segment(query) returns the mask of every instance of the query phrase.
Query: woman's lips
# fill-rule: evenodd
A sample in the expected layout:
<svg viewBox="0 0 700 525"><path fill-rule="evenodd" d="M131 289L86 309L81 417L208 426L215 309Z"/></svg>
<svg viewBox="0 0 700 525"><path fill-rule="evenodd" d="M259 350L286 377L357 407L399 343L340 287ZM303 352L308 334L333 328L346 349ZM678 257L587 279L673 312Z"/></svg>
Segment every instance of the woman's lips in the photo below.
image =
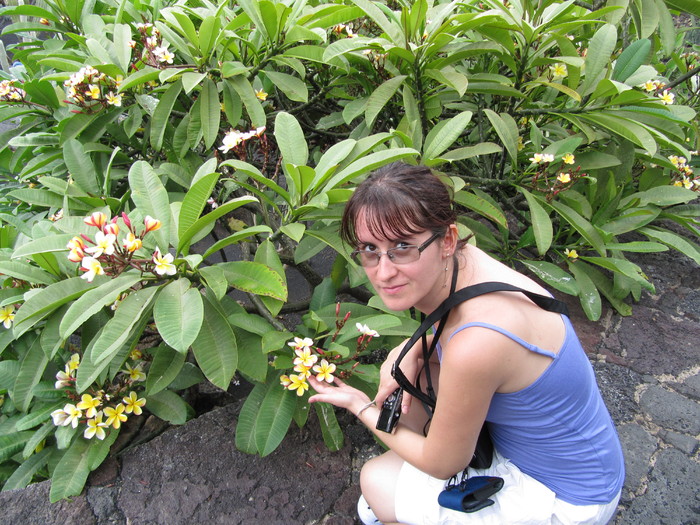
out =
<svg viewBox="0 0 700 525"><path fill-rule="evenodd" d="M386 286L382 287L382 291L387 294L390 295L396 294L400 292L403 289L404 285L397 285L393 286Z"/></svg>

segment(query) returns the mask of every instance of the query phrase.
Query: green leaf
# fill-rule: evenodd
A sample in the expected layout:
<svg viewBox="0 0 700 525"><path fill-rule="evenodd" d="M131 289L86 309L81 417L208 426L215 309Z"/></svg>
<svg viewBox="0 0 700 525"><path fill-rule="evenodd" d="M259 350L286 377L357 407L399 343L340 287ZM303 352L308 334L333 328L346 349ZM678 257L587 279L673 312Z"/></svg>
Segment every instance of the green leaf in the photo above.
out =
<svg viewBox="0 0 700 525"><path fill-rule="evenodd" d="M284 161L298 166L307 164L308 158L308 148L303 131L296 118L290 114L285 112L279 112L275 120L275 128L274 132L275 138L282 154Z"/></svg>
<svg viewBox="0 0 700 525"><path fill-rule="evenodd" d="M193 352L199 366L209 381L223 390L227 389L238 365L238 350L235 335L230 325L221 311L221 307L215 298L204 296L204 316L200 331L192 345Z"/></svg>
<svg viewBox="0 0 700 525"><path fill-rule="evenodd" d="M367 127L371 129L376 118L389 101L392 99L407 77L404 75L399 75L386 81L374 89L368 99L365 110L365 118L367 123Z"/></svg>
<svg viewBox="0 0 700 525"><path fill-rule="evenodd" d="M579 87L578 91L581 95L585 95L594 90L599 81L602 74L605 69L610 62L610 58L615 48L615 44L617 39L617 31L616 27L610 24L605 24L596 31L589 43L588 48L595 51L586 55L584 66L585 76L583 84Z"/></svg>
<svg viewBox="0 0 700 525"><path fill-rule="evenodd" d="M483 156L495 153L500 153L502 150L501 146L491 142L483 142L473 146L464 147L449 151L441 156L440 158L449 162L471 158L478 156Z"/></svg>
<svg viewBox="0 0 700 525"><path fill-rule="evenodd" d="M471 120L472 115L472 111L465 111L449 119L443 120L430 131L426 137L423 149L423 159L432 159L438 157L450 147L460 136Z"/></svg>
<svg viewBox="0 0 700 525"><path fill-rule="evenodd" d="M696 244L682 236L672 232L658 228L647 227L637 230L648 238L664 244L680 252L694 260L698 264L700 264L700 247Z"/></svg>
<svg viewBox="0 0 700 525"><path fill-rule="evenodd" d="M579 261L569 263L569 269L576 280L579 290L579 299L584 311L589 319L596 322L600 318L602 311L602 304L600 296L596 287L586 271L584 265Z"/></svg>
<svg viewBox="0 0 700 525"><path fill-rule="evenodd" d="M282 91L290 100L303 103L308 103L308 89L306 83L302 80L295 76L284 73L269 71L264 71L264 73L280 91Z"/></svg>
<svg viewBox="0 0 700 525"><path fill-rule="evenodd" d="M287 284L285 270L273 243L268 240L264 240L259 246L255 254L254 261L263 265L276 272L282 281L286 290ZM285 301L265 296L261 296L261 300L273 316L278 315Z"/></svg>
<svg viewBox="0 0 700 525"><path fill-rule="evenodd" d="M196 221L183 233L179 237L178 251L184 253L189 250L189 244L193 237L216 221L220 217L244 205L249 204L254 202L258 202L256 198L249 196L243 196L231 200L221 205L209 213L200 218Z"/></svg>
<svg viewBox="0 0 700 525"><path fill-rule="evenodd" d="M79 495L82 491L90 471L88 457L88 451L91 445L90 441L83 439L76 439L65 453L54 470L50 491L50 502L54 503L60 500Z"/></svg>
<svg viewBox="0 0 700 525"><path fill-rule="evenodd" d="M174 236L171 232L171 215L170 204L167 191L153 168L146 161L137 161L130 168L128 178L132 193L131 198L144 216L148 215L161 221L161 229L148 233L155 236L157 245L163 252L167 252L170 241Z"/></svg>
<svg viewBox="0 0 700 525"><path fill-rule="evenodd" d="M351 180L363 174L368 173L384 165L412 156L416 156L420 153L414 149L410 148L393 148L387 150L375 152L360 158L352 162L332 177L324 187L324 191L328 191L334 188L339 187Z"/></svg>
<svg viewBox="0 0 700 525"><path fill-rule="evenodd" d="M116 310L113 318L109 320L95 341L90 353L90 357L93 363L100 364L126 343L132 330L148 313L155 295L161 288L160 286L150 286L131 293L123 300Z"/></svg>
<svg viewBox="0 0 700 525"><path fill-rule="evenodd" d="M4 462L22 450L25 444L30 438L34 432L28 431L22 432L14 432L4 435L0 435L0 462Z"/></svg>
<svg viewBox="0 0 700 525"><path fill-rule="evenodd" d="M26 459L21 464L6 481L3 486L2 491L5 491L24 488L30 484L36 473L46 465L53 450L50 448L46 448L38 453L33 455Z"/></svg>
<svg viewBox="0 0 700 525"><path fill-rule="evenodd" d="M228 80L242 101L250 118L251 124L255 129L266 125L266 115L263 107L258 99L252 86L245 76L241 75L236 75Z"/></svg>
<svg viewBox="0 0 700 525"><path fill-rule="evenodd" d="M659 206L670 206L678 204L686 204L697 198L697 193L686 188L669 185L658 186L645 191L635 193L627 197L621 201L620 206L624 207L630 202L639 199L639 206L645 206L649 204L653 204Z"/></svg>
<svg viewBox="0 0 700 525"><path fill-rule="evenodd" d="M462 190L456 193L454 199L457 203L478 213L506 229L508 228L507 223L504 213L487 200L473 193Z"/></svg>
<svg viewBox="0 0 700 525"><path fill-rule="evenodd" d="M602 256L606 256L605 244L601 235L598 231L592 224L571 208L560 202L553 201L547 204L551 207L575 229L579 232L584 239ZM545 203L541 199L540 202Z"/></svg>
<svg viewBox="0 0 700 525"><path fill-rule="evenodd" d="M62 339L66 339L71 334L77 330L87 319L99 312L102 308L115 302L121 293L130 288L142 279L141 274L128 273L124 273L87 292L71 305L61 321L59 332Z"/></svg>
<svg viewBox="0 0 700 525"><path fill-rule="evenodd" d="M255 334L250 333L244 330L240 330L237 334L238 342L240 347L246 350L239 353L239 359L238 368L241 374L247 379L257 381L264 381L270 367L267 355L262 352L262 338Z"/></svg>
<svg viewBox="0 0 700 525"><path fill-rule="evenodd" d="M651 48L651 41L645 38L634 42L625 49L617 60L611 78L616 81L624 82L642 65L647 61Z"/></svg>
<svg viewBox="0 0 700 525"><path fill-rule="evenodd" d="M134 87L139 86L158 79L161 70L146 66L145 67L128 76L120 85L119 89L119 93L124 93Z"/></svg>
<svg viewBox="0 0 700 525"><path fill-rule="evenodd" d="M523 188L518 188L525 196L530 209L531 219L536 244L539 255L544 255L550 248L553 237L553 229L552 222L548 214L535 198L528 191Z"/></svg>
<svg viewBox="0 0 700 525"><path fill-rule="evenodd" d="M56 282L56 277L53 275L41 269L24 262L14 261L0 261L0 274L9 276L35 284L49 285Z"/></svg>
<svg viewBox="0 0 700 525"><path fill-rule="evenodd" d="M295 395L288 391L276 381L271 381L271 387L267 391L258 412L255 424L255 440L258 453L263 457L267 456L277 448L286 434L291 423L296 403Z"/></svg>
<svg viewBox="0 0 700 525"><path fill-rule="evenodd" d="M14 320L13 331L17 339L41 319L64 304L69 302L91 289L96 287L97 283L89 283L85 280L78 277L68 279L52 284L29 297L17 312Z"/></svg>
<svg viewBox="0 0 700 525"><path fill-rule="evenodd" d="M61 408L65 405L65 399L61 399L58 403L49 404L40 408L33 406L32 411L19 419L15 425L15 430L20 431L29 430L46 421L54 410Z"/></svg>
<svg viewBox="0 0 700 525"><path fill-rule="evenodd" d="M181 237L196 221L200 216L205 207L210 196L217 183L219 175L216 171L203 176L192 185L185 195L182 204L179 215L178 230L178 235Z"/></svg>
<svg viewBox="0 0 700 525"><path fill-rule="evenodd" d="M170 119L173 108L176 101L183 88L182 82L178 80L171 85L161 96L151 119L151 125L150 141L151 145L156 152L162 150L163 139L165 134L166 128L172 125Z"/></svg>
<svg viewBox="0 0 700 525"><path fill-rule="evenodd" d="M656 293L653 284L649 282L639 266L627 260L610 257L596 257L580 256L580 259L614 272L618 272L630 278L646 289L651 293Z"/></svg>
<svg viewBox="0 0 700 525"><path fill-rule="evenodd" d="M48 419L38 430L34 431L32 436L26 443L23 450L22 455L24 459L28 458L34 454L37 448L46 437L55 432L56 428L52 420Z"/></svg>
<svg viewBox="0 0 700 525"><path fill-rule="evenodd" d="M152 413L161 419L175 425L179 425L183 424L190 418L193 413L192 408L177 394L169 390L163 390L153 394L148 395L146 399L146 408Z"/></svg>
<svg viewBox="0 0 700 525"><path fill-rule="evenodd" d="M579 288L574 278L560 267L550 262L542 261L521 260L521 262L546 284L558 290L571 295L579 295Z"/></svg>
<svg viewBox="0 0 700 525"><path fill-rule="evenodd" d="M318 418L320 422L323 439L328 449L332 451L338 451L342 448L344 440L344 434L338 422L333 406L327 403L314 403L314 407Z"/></svg>
<svg viewBox="0 0 700 525"><path fill-rule="evenodd" d="M516 162L518 151L518 139L519 133L517 124L513 118L507 113L498 114L490 109L482 109L488 118L507 151L513 162Z"/></svg>
<svg viewBox="0 0 700 525"><path fill-rule="evenodd" d="M287 289L284 281L276 272L264 265L259 263L247 261L232 261L234 262L223 263L218 265L224 272L229 285L245 292L271 297L285 302L287 298Z"/></svg>
<svg viewBox="0 0 700 525"><path fill-rule="evenodd" d="M210 149L217 137L220 128L221 106L217 86L210 78L206 78L203 83L200 97L201 103L200 112L201 126L204 136L205 148Z"/></svg>
<svg viewBox="0 0 700 525"><path fill-rule="evenodd" d="M179 352L185 354L199 332L203 319L204 310L201 293L195 288L191 288L190 280L181 278L165 286L155 302L153 311L155 323L159 333L167 344Z"/></svg>
<svg viewBox="0 0 700 525"><path fill-rule="evenodd" d="M170 385L178 375L182 369L185 363L186 355L171 348L165 345L162 345L152 350L154 357L149 369L146 381L146 390L149 395L156 394Z"/></svg>
<svg viewBox="0 0 700 525"><path fill-rule="evenodd" d="M248 454L257 454L258 450L255 438L256 432L256 422L260 408L267 392L271 388L278 388L279 385L272 381L267 383L259 383L255 385L252 391L248 394L240 411L235 432L235 440L236 448Z"/></svg>
<svg viewBox="0 0 700 525"><path fill-rule="evenodd" d="M55 252L68 252L67 244L74 235L72 234L52 234L45 237L38 238L20 246L12 253L12 258L15 259L25 258L32 255L40 253Z"/></svg>

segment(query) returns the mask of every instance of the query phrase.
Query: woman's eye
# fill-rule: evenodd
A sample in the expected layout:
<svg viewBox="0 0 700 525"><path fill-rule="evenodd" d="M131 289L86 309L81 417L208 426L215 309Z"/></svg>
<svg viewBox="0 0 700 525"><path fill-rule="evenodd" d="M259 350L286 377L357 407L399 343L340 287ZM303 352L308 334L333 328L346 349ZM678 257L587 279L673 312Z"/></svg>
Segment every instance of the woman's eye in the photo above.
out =
<svg viewBox="0 0 700 525"><path fill-rule="evenodd" d="M368 252L372 252L376 251L376 247L373 245L364 245L358 250L361 251Z"/></svg>
<svg viewBox="0 0 700 525"><path fill-rule="evenodd" d="M413 245L407 242L398 242L395 248L400 249L405 249Z"/></svg>

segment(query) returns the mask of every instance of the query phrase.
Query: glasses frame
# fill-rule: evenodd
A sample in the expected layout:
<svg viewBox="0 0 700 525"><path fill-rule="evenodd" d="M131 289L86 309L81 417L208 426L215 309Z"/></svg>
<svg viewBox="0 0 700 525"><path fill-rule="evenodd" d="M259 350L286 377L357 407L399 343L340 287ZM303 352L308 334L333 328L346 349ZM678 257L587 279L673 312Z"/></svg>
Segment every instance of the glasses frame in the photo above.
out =
<svg viewBox="0 0 700 525"><path fill-rule="evenodd" d="M391 248L385 251L378 251L354 250L350 255L353 260L359 265L364 268L373 268L379 265L382 256L386 255L391 262L398 265L409 264L418 261L420 258L420 254L431 244L437 239L441 237L442 233L435 233L420 245L410 245L399 248L400 247ZM418 252L418 257L415 261L405 262L397 262L394 258L392 254L394 251L407 248L417 248ZM370 265L369 266L362 264L361 254L364 252L371 253L377 256L376 260L376 264Z"/></svg>

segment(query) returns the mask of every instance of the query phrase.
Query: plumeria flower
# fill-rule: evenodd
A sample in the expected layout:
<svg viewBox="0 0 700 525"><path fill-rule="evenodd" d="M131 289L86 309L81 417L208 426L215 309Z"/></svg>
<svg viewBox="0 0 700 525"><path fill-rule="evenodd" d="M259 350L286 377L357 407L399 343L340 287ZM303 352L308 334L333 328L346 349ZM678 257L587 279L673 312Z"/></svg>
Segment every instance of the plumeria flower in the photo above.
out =
<svg viewBox="0 0 700 525"><path fill-rule="evenodd" d="M91 283L97 275L104 275L104 270L102 267L100 262L94 257L87 256L82 259L81 268L87 272L80 277Z"/></svg>
<svg viewBox="0 0 700 525"><path fill-rule="evenodd" d="M575 157L572 153L568 153L564 155L563 154L562 161L566 164L573 165L575 162Z"/></svg>
<svg viewBox="0 0 700 525"><path fill-rule="evenodd" d="M82 416L82 411L72 404L66 404L63 410L66 415L66 417L61 425L65 426L71 425L73 428L77 428L79 420Z"/></svg>
<svg viewBox="0 0 700 525"><path fill-rule="evenodd" d="M143 358L143 356L142 352L138 349L135 349L130 352L129 357L131 359L135 361L139 360Z"/></svg>
<svg viewBox="0 0 700 525"><path fill-rule="evenodd" d="M287 388L291 383L291 380L288 375L284 374L280 376L280 383L283 387Z"/></svg>
<svg viewBox="0 0 700 525"><path fill-rule="evenodd" d="M137 237L130 231L126 236L123 241L123 246L128 252L132 253L141 248L142 247L142 243L141 239Z"/></svg>
<svg viewBox="0 0 700 525"><path fill-rule="evenodd" d="M567 76L568 72L566 64L560 63L555 64L549 67L549 68L554 78L563 78Z"/></svg>
<svg viewBox="0 0 700 525"><path fill-rule="evenodd" d="M81 397L81 401L77 403L76 407L81 410L85 410L86 417L91 418L95 417L97 413L97 409L101 403L101 399L93 396L89 394L83 394Z"/></svg>
<svg viewBox="0 0 700 525"><path fill-rule="evenodd" d="M104 233L101 231L95 234L95 246L85 248L84 251L92 255L93 257L98 258L103 255L113 255L115 250L116 235L112 233ZM106 229L109 226L105 226Z"/></svg>
<svg viewBox="0 0 700 525"><path fill-rule="evenodd" d="M296 350L298 350L311 347L313 344L313 340L310 338L303 338L295 337L293 341L287 343L288 345Z"/></svg>
<svg viewBox="0 0 700 525"><path fill-rule="evenodd" d="M90 216L85 218L84 222L88 225L94 226L102 230L107 221L107 218L105 214L101 212L93 212Z"/></svg>
<svg viewBox="0 0 700 525"><path fill-rule="evenodd" d="M96 413L94 418L87 420L87 427L83 434L85 439L91 439L96 436L99 440L104 440L106 436L105 430L103 430L109 426L106 423L102 422L103 413L101 411Z"/></svg>
<svg viewBox="0 0 700 525"><path fill-rule="evenodd" d="M80 355L77 353L73 353L71 356L70 360L67 362L66 367L67 371L72 371L76 370L79 366L80 362Z"/></svg>
<svg viewBox="0 0 700 525"><path fill-rule="evenodd" d="M312 369L311 367L304 366L304 365L300 363L296 365L295 365L293 369L301 377L307 378L311 375Z"/></svg>
<svg viewBox="0 0 700 525"><path fill-rule="evenodd" d="M120 107L121 107L122 103L122 95L120 94L115 94L111 91L110 90L106 96L106 100L108 104L113 106Z"/></svg>
<svg viewBox="0 0 700 525"><path fill-rule="evenodd" d="M540 153L536 153L532 156L534 157L529 158L529 159L532 163L537 164L541 163L543 160L543 155Z"/></svg>
<svg viewBox="0 0 700 525"><path fill-rule="evenodd" d="M311 353L311 349L308 347L295 350L297 356L293 362L296 365L301 365L307 368L311 367L315 364L318 359L317 355Z"/></svg>
<svg viewBox="0 0 700 525"><path fill-rule="evenodd" d="M557 180L561 183L566 184L570 182L571 182L571 176L569 173L562 172L557 176Z"/></svg>
<svg viewBox="0 0 700 525"><path fill-rule="evenodd" d="M645 91L649 92L652 92L656 90L656 83L650 80L646 82L641 86Z"/></svg>
<svg viewBox="0 0 700 525"><path fill-rule="evenodd" d="M150 48L155 49L158 45L158 41L157 37L153 36L146 38L146 46Z"/></svg>
<svg viewBox="0 0 700 525"><path fill-rule="evenodd" d="M133 381L145 381L146 377L145 373L141 369L141 367L137 365L137 366L132 368L129 364L125 364L126 370L122 370L121 372L129 375L130 379Z"/></svg>
<svg viewBox="0 0 700 525"><path fill-rule="evenodd" d="M579 257L579 256L576 250L574 249L569 250L568 248L564 250L565 255L570 259L575 260Z"/></svg>
<svg viewBox="0 0 700 525"><path fill-rule="evenodd" d="M66 373L65 371L59 371L56 375L55 389L59 389L69 387L73 384L72 383L73 379L70 373Z"/></svg>
<svg viewBox="0 0 700 525"><path fill-rule="evenodd" d="M68 414L62 409L57 409L50 413L52 418L54 426L65 426L65 422L68 416Z"/></svg>
<svg viewBox="0 0 700 525"><path fill-rule="evenodd" d="M70 250L70 251L67 257L69 261L77 263L78 262L82 261L85 256L85 252L84 252L82 247L77 247L75 248Z"/></svg>
<svg viewBox="0 0 700 525"><path fill-rule="evenodd" d="M307 382L305 377L298 375L293 374L289 376L291 383L287 388L290 390L296 390L297 395L301 397L309 388L308 382Z"/></svg>
<svg viewBox="0 0 700 525"><path fill-rule="evenodd" d="M665 90L659 97L664 105L670 105L674 103L675 95L668 90Z"/></svg>
<svg viewBox="0 0 700 525"><path fill-rule="evenodd" d="M255 94L257 98L261 101L265 101L269 95L262 89L259 90L255 90Z"/></svg>
<svg viewBox="0 0 700 525"><path fill-rule="evenodd" d="M357 330L364 336L375 337L379 337L379 333L375 330L371 330L367 325L362 324L358 322L356 325Z"/></svg>
<svg viewBox="0 0 700 525"><path fill-rule="evenodd" d="M123 397L123 402L125 406L125 411L127 414L142 415L142 407L146 405L146 400L143 398L138 398L136 392L131 391L127 397Z"/></svg>
<svg viewBox="0 0 700 525"><path fill-rule="evenodd" d="M316 372L316 378L320 381L325 381L331 384L334 380L334 376L332 375L336 369L336 365L332 363L329 363L326 359L322 359L320 364L313 367L313 371Z"/></svg>
<svg viewBox="0 0 700 525"><path fill-rule="evenodd" d="M91 98L95 100L100 98L101 94L99 87L96 85L89 85L88 92L88 94Z"/></svg>
<svg viewBox="0 0 700 525"><path fill-rule="evenodd" d="M162 225L160 220L152 218L152 217L147 215L144 220L145 229L144 234L153 231L160 229Z"/></svg>
<svg viewBox="0 0 700 525"><path fill-rule="evenodd" d="M244 138L244 134L233 129L227 132L222 141L222 145L218 149L225 154L243 142Z"/></svg>
<svg viewBox="0 0 700 525"><path fill-rule="evenodd" d="M104 415L108 417L105 423L107 427L111 425L115 429L119 429L122 422L126 422L128 418L126 414L124 413L126 408L123 404L117 404L115 408L109 407L105 408Z"/></svg>
<svg viewBox="0 0 700 525"><path fill-rule="evenodd" d="M162 46L153 50L154 54L158 59L162 63L173 64L174 55L166 47Z"/></svg>
<svg viewBox="0 0 700 525"><path fill-rule="evenodd" d="M153 255L152 259L155 265L155 272L159 275L173 275L177 272L175 265L172 263L174 259L173 255L169 253L162 255L158 247L157 247Z"/></svg>
<svg viewBox="0 0 700 525"><path fill-rule="evenodd" d="M3 326L7 329L11 328L13 321L15 317L15 310L12 305L8 305L0 308L0 322L2 322Z"/></svg>

